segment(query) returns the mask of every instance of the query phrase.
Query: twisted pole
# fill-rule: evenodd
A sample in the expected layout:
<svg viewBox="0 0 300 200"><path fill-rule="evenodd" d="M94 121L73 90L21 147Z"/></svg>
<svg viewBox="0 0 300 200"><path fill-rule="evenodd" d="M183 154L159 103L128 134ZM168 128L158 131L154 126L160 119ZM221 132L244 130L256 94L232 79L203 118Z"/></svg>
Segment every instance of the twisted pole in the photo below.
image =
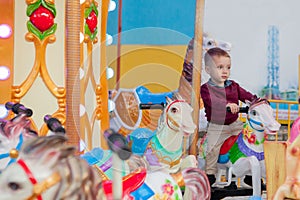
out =
<svg viewBox="0 0 300 200"><path fill-rule="evenodd" d="M204 8L205 0L196 0L195 18L194 43L193 59L194 63L193 68L192 82L192 86L193 90L191 100L191 104L193 108L193 118L197 128L196 128L192 137L190 149L190 154L197 156L197 149L198 131L199 117L200 89L201 78L202 60L202 50L203 28Z"/></svg>
<svg viewBox="0 0 300 200"><path fill-rule="evenodd" d="M78 0L66 0L65 23L65 61L66 65L65 70L66 92L66 132L68 139L68 143L75 146L78 146L79 150L79 134L80 118L79 114L80 96L80 83L79 79L80 57L80 1Z"/></svg>

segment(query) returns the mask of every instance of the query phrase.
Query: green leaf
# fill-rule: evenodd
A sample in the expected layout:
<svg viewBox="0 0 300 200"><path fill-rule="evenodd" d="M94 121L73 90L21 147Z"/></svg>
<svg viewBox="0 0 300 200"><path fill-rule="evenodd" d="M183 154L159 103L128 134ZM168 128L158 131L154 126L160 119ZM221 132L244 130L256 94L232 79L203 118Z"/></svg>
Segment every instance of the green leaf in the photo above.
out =
<svg viewBox="0 0 300 200"><path fill-rule="evenodd" d="M39 30L29 21L28 20L27 25L28 31L34 34L41 40L42 40L46 37L52 34L54 34L57 28L57 24L56 23L51 27L47 30L43 32L43 33Z"/></svg>
<svg viewBox="0 0 300 200"><path fill-rule="evenodd" d="M42 37L42 33L30 22L32 21L28 21L27 23L27 27L28 31L34 34L39 38L41 39Z"/></svg>
<svg viewBox="0 0 300 200"><path fill-rule="evenodd" d="M57 28L57 24L55 24L57 23L53 24L53 26L48 29L47 30L43 32L42 36L42 40L43 39L48 36L54 34Z"/></svg>
<svg viewBox="0 0 300 200"><path fill-rule="evenodd" d="M175 185L174 188L175 191L178 190L179 186L178 188L178 185Z"/></svg>
<svg viewBox="0 0 300 200"><path fill-rule="evenodd" d="M93 9L94 8L90 7L85 10L85 14L84 15L86 19L90 14Z"/></svg>
<svg viewBox="0 0 300 200"><path fill-rule="evenodd" d="M55 18L56 16L56 11L55 4L51 4L47 3L43 0L42 1L42 5L46 8L51 11L54 16Z"/></svg>
<svg viewBox="0 0 300 200"><path fill-rule="evenodd" d="M94 3L93 2L92 6L91 6L94 11L97 17L98 15L98 10Z"/></svg>
<svg viewBox="0 0 300 200"><path fill-rule="evenodd" d="M41 0L40 0L35 3L28 6L26 10L26 14L29 18L31 15L41 4L42 3Z"/></svg>

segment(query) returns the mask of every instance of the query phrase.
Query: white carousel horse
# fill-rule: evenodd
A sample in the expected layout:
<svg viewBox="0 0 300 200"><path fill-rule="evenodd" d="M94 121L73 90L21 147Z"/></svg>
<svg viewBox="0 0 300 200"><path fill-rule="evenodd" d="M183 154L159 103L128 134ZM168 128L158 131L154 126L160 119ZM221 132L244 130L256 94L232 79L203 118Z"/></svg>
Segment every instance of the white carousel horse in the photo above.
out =
<svg viewBox="0 0 300 200"><path fill-rule="evenodd" d="M261 178L266 178L266 172L264 158L264 149L263 144L268 133L269 134L276 134L280 127L280 124L273 118L273 111L266 99L258 99L253 102L251 102L244 127L240 134L236 136L232 136L225 141L221 148L218 163L218 169L217 182L212 186L221 187L227 186L231 183L232 173L237 177L243 177L246 175L252 175L253 195L249 199L261 199ZM221 180L221 173L225 168L227 171L228 182L222 183Z"/></svg>
<svg viewBox="0 0 300 200"><path fill-rule="evenodd" d="M26 115L27 114L20 114L15 117L9 120L2 120L0 123L0 172L6 168L7 166L16 161L17 157L22 145L23 145L23 142L30 138L35 137L38 135L32 131L31 132L30 125L30 121Z"/></svg>
<svg viewBox="0 0 300 200"><path fill-rule="evenodd" d="M183 138L191 135L196 127L192 118L192 112L193 110L191 106L177 94L175 100L166 97L167 103L159 120L157 129L153 131L144 128L140 128L133 131L129 136L133 152L139 155L143 155L150 165L150 170L153 171L163 168L167 169L172 174L189 168L196 169L198 168L197 164L198 164L196 157L192 155L183 156L184 147L183 146ZM184 193L184 199L193 199L191 191L187 187ZM200 175L199 179L207 179L206 175L199 174Z"/></svg>
<svg viewBox="0 0 300 200"><path fill-rule="evenodd" d="M38 137L27 140L22 147L18 161L8 166L0 176L0 186L1 200L22 199L32 200L34 199L43 200L41 199L52 200L60 199L69 200L79 199L84 200L91 200L100 199L100 186L101 178L98 176L96 171L83 160L76 156L74 156L75 147L69 146L65 144L66 138L62 135L51 135L53 136Z"/></svg>
<svg viewBox="0 0 300 200"><path fill-rule="evenodd" d="M173 100L168 97L166 97L167 104L164 109L164 110L159 119L157 129L153 132L147 129L141 128L135 130L129 135L129 139L132 143L132 148L133 152L140 155L144 155L152 168L163 167L167 167L170 171L172 173L176 172L181 169L188 167L197 167L197 161L194 155L190 155L184 158L183 157L183 138L189 136L194 133L196 126L193 121L192 116L192 112L193 110L191 106L176 93L176 98L177 99Z"/></svg>
<svg viewBox="0 0 300 200"><path fill-rule="evenodd" d="M299 137L300 131L300 117L293 122L293 123L290 135L289 141L285 142L287 143L286 154L286 164L285 162L286 170L286 179L284 183L278 188L273 198L271 199L275 200L294 199L300 199L300 135Z"/></svg>
<svg viewBox="0 0 300 200"><path fill-rule="evenodd" d="M133 200L142 199L148 200L167 199L172 199L181 200L183 199L181 189L180 191L180 186L187 187L194 191L193 195L189 200L210 200L210 189L208 180L203 178L201 180L197 177L205 177L205 173L197 168L188 168L179 173L175 174L170 174L166 171L162 169L154 171L148 171L144 168L140 168L124 177L123 178L123 183L122 181L123 189L122 199L129 199ZM101 200L113 200L112 195L112 180L106 180L101 183L103 187L101 191ZM185 183L181 182L182 186L177 182L183 179L185 179Z"/></svg>
<svg viewBox="0 0 300 200"><path fill-rule="evenodd" d="M139 156L132 155L125 163L128 165L129 172L122 178L122 192L116 196L122 196L122 199L130 199L134 200L141 199L147 199L151 200L162 199L176 199L180 200L183 199L182 194L181 187L189 188L193 192L189 198L189 200L210 200L210 188L208 180L205 173L201 170L197 168L187 168L174 174L170 174L167 169L161 168L153 171L149 171L149 167L147 162ZM116 183L113 172L108 172L108 170L120 170L113 167L114 159L111 159L112 153L110 150L103 150L99 148L96 148L90 151L81 156L91 165L96 168L103 179L101 183L102 187L101 192L101 200L113 200L113 183ZM110 155L109 161L107 159L107 155ZM106 163L102 161L106 159Z"/></svg>

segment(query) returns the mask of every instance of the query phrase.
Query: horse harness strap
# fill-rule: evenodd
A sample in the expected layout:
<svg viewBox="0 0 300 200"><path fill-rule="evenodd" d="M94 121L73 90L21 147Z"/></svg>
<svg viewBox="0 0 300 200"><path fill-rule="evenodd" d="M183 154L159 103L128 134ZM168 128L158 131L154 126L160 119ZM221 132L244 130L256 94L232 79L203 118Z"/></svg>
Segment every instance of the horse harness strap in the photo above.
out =
<svg viewBox="0 0 300 200"><path fill-rule="evenodd" d="M61 179L61 177L59 173L58 172L54 172L53 174L43 181L39 183L37 181L33 175L31 171L28 167L26 163L21 159L20 158L17 162L23 169L24 171L27 175L30 181L33 185L33 193L29 198L28 196L27 200L33 200L35 199L42 200L42 198L41 194L48 189L58 183Z"/></svg>
<svg viewBox="0 0 300 200"><path fill-rule="evenodd" d="M169 128L173 130L176 130L170 126L169 122L170 120L171 124L173 124L176 128L180 128L180 126L168 113L169 110L172 105L179 102L185 102L185 100L176 100L169 104L168 107L166 109L166 122Z"/></svg>
<svg viewBox="0 0 300 200"><path fill-rule="evenodd" d="M168 152L160 143L156 135L153 138L153 140L151 140L148 146L152 151L152 155L153 154L158 158L159 162L161 162L170 166L170 168L179 164L181 160L181 156L182 152L181 148L178 148L180 149L174 152ZM178 156L179 154L179 158Z"/></svg>
<svg viewBox="0 0 300 200"><path fill-rule="evenodd" d="M251 128L257 131L262 132L264 131L264 129L260 130L254 128L252 124L252 123L260 126L263 128L264 126L262 123L252 119L249 117L247 117L247 119Z"/></svg>
<svg viewBox="0 0 300 200"><path fill-rule="evenodd" d="M2 159L10 157L11 159L7 165L7 166L14 162L15 162L16 158L18 158L19 152L21 147L23 143L23 134L21 133L19 137L19 141L16 147L11 149L8 153L0 154L0 159Z"/></svg>

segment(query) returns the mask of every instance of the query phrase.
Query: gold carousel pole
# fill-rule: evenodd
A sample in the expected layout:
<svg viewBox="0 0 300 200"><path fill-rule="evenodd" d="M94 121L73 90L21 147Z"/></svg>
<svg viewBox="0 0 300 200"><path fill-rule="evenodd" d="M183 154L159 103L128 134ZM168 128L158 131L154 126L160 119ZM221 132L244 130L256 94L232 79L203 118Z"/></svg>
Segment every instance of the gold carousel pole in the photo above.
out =
<svg viewBox="0 0 300 200"><path fill-rule="evenodd" d="M106 55L106 33L107 27L108 9L110 0L102 0L102 4L101 9L102 9L101 14L102 19L101 20L101 34L100 32L101 39L101 43L100 49L101 47L100 62L100 76L101 104L101 147L105 149L109 148L108 147L106 141L104 137L104 131L108 129L109 127L109 122L108 101L108 85L106 75L106 68L107 64Z"/></svg>
<svg viewBox="0 0 300 200"><path fill-rule="evenodd" d="M79 147L79 134L80 118L79 114L80 94L79 67L80 69L80 13L80 0L66 0L65 29L65 57L66 65L65 69L66 89L66 132L68 139L68 143Z"/></svg>
<svg viewBox="0 0 300 200"><path fill-rule="evenodd" d="M193 65L192 86L193 90L191 100L191 104L194 110L193 115L194 122L197 124L196 128L192 137L190 151L189 153L193 155L197 156L197 148L198 132L199 112L200 92L201 76L202 62L202 58L203 28L204 8L205 0L197 0L196 2L195 21L194 46L193 57L194 65Z"/></svg>

